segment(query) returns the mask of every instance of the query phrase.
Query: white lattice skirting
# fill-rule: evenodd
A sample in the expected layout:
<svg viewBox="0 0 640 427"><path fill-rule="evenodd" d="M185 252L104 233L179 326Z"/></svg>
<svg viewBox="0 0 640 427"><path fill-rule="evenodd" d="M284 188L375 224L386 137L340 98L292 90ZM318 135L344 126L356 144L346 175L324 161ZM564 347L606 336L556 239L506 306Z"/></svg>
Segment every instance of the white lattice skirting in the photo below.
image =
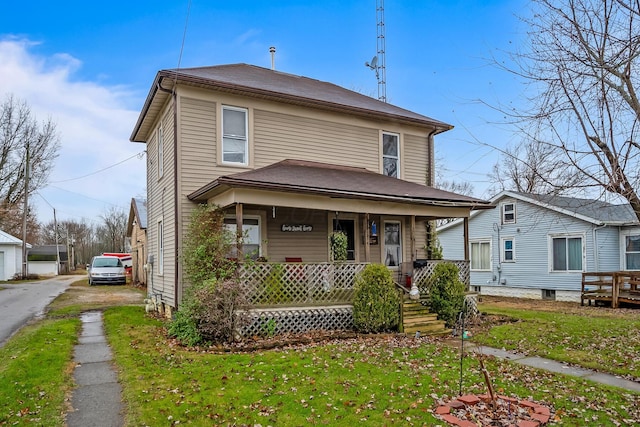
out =
<svg viewBox="0 0 640 427"><path fill-rule="evenodd" d="M248 325L240 330L240 335L244 337L276 335L286 333L302 333L317 330L353 330L353 322L352 305L342 305L340 306L312 307L305 307L270 309L255 309L250 311Z"/></svg>

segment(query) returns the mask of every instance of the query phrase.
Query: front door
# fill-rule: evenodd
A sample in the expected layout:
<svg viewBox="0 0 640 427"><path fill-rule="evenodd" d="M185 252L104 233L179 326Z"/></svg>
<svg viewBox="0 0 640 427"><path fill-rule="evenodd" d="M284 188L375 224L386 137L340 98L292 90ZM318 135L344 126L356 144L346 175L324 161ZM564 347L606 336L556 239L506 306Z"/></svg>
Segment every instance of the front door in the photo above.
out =
<svg viewBox="0 0 640 427"><path fill-rule="evenodd" d="M355 260L355 220L337 219L333 219L333 231L341 231L346 234L347 238L347 260Z"/></svg>

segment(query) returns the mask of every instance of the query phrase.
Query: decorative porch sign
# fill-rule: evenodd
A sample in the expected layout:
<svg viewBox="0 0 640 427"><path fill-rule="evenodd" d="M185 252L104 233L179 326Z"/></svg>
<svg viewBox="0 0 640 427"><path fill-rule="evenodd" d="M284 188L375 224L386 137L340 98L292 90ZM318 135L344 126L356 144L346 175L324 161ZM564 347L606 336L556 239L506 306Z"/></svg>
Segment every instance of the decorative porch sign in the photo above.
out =
<svg viewBox="0 0 640 427"><path fill-rule="evenodd" d="M309 232L313 231L313 226L308 224L282 224L281 229L282 232Z"/></svg>

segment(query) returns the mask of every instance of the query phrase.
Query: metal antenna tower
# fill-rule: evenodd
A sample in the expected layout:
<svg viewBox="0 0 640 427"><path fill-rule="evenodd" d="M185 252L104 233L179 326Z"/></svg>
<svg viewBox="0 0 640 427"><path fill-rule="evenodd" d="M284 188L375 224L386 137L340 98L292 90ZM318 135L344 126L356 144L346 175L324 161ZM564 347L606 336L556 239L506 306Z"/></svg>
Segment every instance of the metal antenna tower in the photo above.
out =
<svg viewBox="0 0 640 427"><path fill-rule="evenodd" d="M377 55L372 58L371 62L365 62L365 65L375 71L378 85L378 99L384 102L387 102L386 91L386 63L385 58L386 42L385 35L384 12L384 0L376 0L377 37Z"/></svg>

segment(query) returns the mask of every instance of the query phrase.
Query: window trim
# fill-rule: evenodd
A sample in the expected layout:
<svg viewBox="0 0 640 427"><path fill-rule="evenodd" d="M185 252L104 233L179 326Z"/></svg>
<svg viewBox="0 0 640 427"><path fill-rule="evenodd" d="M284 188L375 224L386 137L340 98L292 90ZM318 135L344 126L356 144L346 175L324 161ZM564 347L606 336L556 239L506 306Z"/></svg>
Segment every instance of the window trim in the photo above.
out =
<svg viewBox="0 0 640 427"><path fill-rule="evenodd" d="M161 277L164 273L164 226L163 217L159 217L157 220L156 250L157 252L157 268L156 275Z"/></svg>
<svg viewBox="0 0 640 427"><path fill-rule="evenodd" d="M382 221L383 225L383 236L382 241L384 261L384 265L388 268L392 270L397 270L402 267L403 259L403 222L398 219L386 219ZM390 223L398 224L399 228L399 241L398 245L399 249L399 258L396 266L391 266L387 265L386 260L387 251L386 234L386 224L392 224Z"/></svg>
<svg viewBox="0 0 640 427"><path fill-rule="evenodd" d="M517 220L516 213L516 203L514 202L505 202L501 204L501 216L502 224L515 224ZM513 215L513 219L511 220L507 220L506 217L507 213ZM511 206L513 207L512 211L506 212L506 208L507 206Z"/></svg>
<svg viewBox="0 0 640 427"><path fill-rule="evenodd" d="M501 237L500 248L500 256L501 262L506 263L516 263L516 245L514 236L507 236ZM512 241L512 249L510 250L512 253L512 259L508 260L505 255L506 255L507 250L505 247L505 241Z"/></svg>
<svg viewBox="0 0 640 427"><path fill-rule="evenodd" d="M220 143L219 147L220 157L220 163L224 165L245 167L250 165L249 138L249 109L244 107L239 107L227 105L221 105L220 126ZM225 154L224 149L225 143L224 116L226 110L239 111L244 112L245 116L245 127L244 150L244 162L237 162L225 161L224 156ZM230 136L239 140L241 139L234 135Z"/></svg>
<svg viewBox="0 0 640 427"><path fill-rule="evenodd" d="M577 232L575 233L557 233L548 235L548 271L551 273L578 273L586 271L586 234ZM566 240L576 238L581 238L581 270L569 270L569 259L567 258L567 270L554 270L554 252L553 243L554 239L559 239L562 238Z"/></svg>
<svg viewBox="0 0 640 427"><path fill-rule="evenodd" d="M384 166L384 162L385 158L395 159L397 163L396 172L396 176L391 177L398 178L402 178L401 167L401 138L400 133L387 131L380 131L380 168L381 174L386 176L390 176L385 174ZM397 141L397 156L391 156L384 153L384 135L391 135L396 137Z"/></svg>
<svg viewBox="0 0 640 427"><path fill-rule="evenodd" d="M621 230L619 239L620 243L620 266L621 270L628 271L639 271L638 269L634 270L628 268L627 263L627 255L628 253L626 249L626 237L640 236L640 230L636 229L630 229L628 230ZM632 253L639 253L634 251Z"/></svg>
<svg viewBox="0 0 640 427"><path fill-rule="evenodd" d="M158 181L163 177L164 169L164 137L162 124L159 125L156 135L157 149L157 169Z"/></svg>
<svg viewBox="0 0 640 427"><path fill-rule="evenodd" d="M489 237L485 238L478 238L469 240L469 253L470 259L469 261L470 271L474 271L483 272L492 271L493 267L492 266L492 239ZM472 249L473 244L489 244L489 258L488 262L489 264L488 268L484 269L483 268L475 269L473 267L473 260L471 259Z"/></svg>

